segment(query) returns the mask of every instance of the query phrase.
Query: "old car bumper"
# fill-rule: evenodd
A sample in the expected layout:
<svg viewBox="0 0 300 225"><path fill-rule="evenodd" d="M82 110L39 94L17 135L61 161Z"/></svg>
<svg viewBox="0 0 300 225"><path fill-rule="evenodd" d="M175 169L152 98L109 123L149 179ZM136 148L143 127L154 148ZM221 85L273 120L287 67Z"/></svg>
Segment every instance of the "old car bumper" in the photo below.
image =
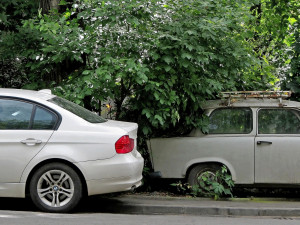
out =
<svg viewBox="0 0 300 225"><path fill-rule="evenodd" d="M162 178L162 175L160 171L157 171L149 173L149 177L152 179L155 179Z"/></svg>
<svg viewBox="0 0 300 225"><path fill-rule="evenodd" d="M103 160L99 160L83 162L76 163L77 165L83 172L87 183L88 195L93 195L109 193L115 192L128 191L137 187L141 185L142 175L144 160L140 154L136 151L135 153L122 154L118 154L113 157L109 159Z"/></svg>

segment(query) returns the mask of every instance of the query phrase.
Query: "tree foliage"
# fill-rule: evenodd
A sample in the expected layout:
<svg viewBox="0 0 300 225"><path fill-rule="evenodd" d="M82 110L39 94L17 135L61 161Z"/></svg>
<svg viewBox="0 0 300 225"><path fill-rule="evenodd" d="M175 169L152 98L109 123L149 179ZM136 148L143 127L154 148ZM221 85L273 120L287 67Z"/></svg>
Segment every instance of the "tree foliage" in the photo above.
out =
<svg viewBox="0 0 300 225"><path fill-rule="evenodd" d="M27 72L24 68L24 64L26 63L27 59L22 56L16 48L14 55L11 48L14 47L14 44L19 42L22 40L14 37L20 37L18 35L22 25L22 21L31 18L36 14L38 7L37 1L23 0L1 0L0 9L0 87L11 87L20 88L27 82L26 73Z"/></svg>
<svg viewBox="0 0 300 225"><path fill-rule="evenodd" d="M58 9L46 10L38 8L38 1L32 0L3 0L0 10L0 56L1 60L0 79L2 87L20 87L31 89L52 88L56 93L101 114L101 106L108 101L115 101L114 117L121 119L138 122L143 137L179 134L183 134L196 127L205 127L207 120L202 115L200 103L206 99L213 99L221 90L233 90L268 89L279 88L279 84L300 94L299 63L300 42L299 33L299 4L297 0L225 0L216 1L210 0L163 0L127 0L123 1L93 0L61 0Z"/></svg>
<svg viewBox="0 0 300 225"><path fill-rule="evenodd" d="M281 86L285 89L290 89L293 82L287 85L286 81L289 80L290 74L296 73L291 68L291 59L294 58L295 48L295 37L299 16L300 5L298 0L285 0L281 1L275 0L261 0L256 2L255 5L251 8L253 16L257 19L249 23L249 29L250 35L248 41L252 44L255 56L261 62L249 72L251 74L246 74L254 85L260 83L262 88L278 88Z"/></svg>
<svg viewBox="0 0 300 225"><path fill-rule="evenodd" d="M200 104L204 99L213 98L219 91L233 89L243 78L242 73L255 63L251 57L251 50L244 37L245 30L243 25L249 16L249 6L246 1L198 1L192 0L184 1L139 1L135 0L121 1L109 1L83 0L74 2L72 6L62 13L55 11L49 14L40 15L36 18L23 21L23 27L19 29L19 33L10 38L11 42L5 40L6 48L16 48L17 52L27 59L26 66L30 83L24 87L34 89L48 86L52 86L58 94L62 95L77 103L97 111L101 109L101 104L109 98L114 100L116 105L116 115L118 119L126 118L140 123L143 133L148 136L153 130L160 131L176 127L184 128L181 133L193 127L201 127L205 121L201 116ZM61 5L67 4L64 0Z"/></svg>
<svg viewBox="0 0 300 225"><path fill-rule="evenodd" d="M296 1L292 1L289 5L289 17L285 19L287 20L289 25L287 29L287 34L284 38L284 42L287 46L285 50L286 58L285 56L286 61L285 62L287 69L286 74L282 76L283 84L282 83L283 88L289 89L294 92L294 99L299 101L300 99L300 43L300 19L299 15L300 7L300 2Z"/></svg>

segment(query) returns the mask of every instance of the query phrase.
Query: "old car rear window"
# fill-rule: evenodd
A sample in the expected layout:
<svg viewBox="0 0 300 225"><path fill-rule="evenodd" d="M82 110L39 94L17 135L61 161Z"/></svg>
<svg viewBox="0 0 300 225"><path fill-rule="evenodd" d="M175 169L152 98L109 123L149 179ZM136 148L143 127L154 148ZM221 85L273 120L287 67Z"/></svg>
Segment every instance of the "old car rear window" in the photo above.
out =
<svg viewBox="0 0 300 225"><path fill-rule="evenodd" d="M261 134L299 134L300 132L300 112L296 110L292 109L260 109L258 113L258 133Z"/></svg>
<svg viewBox="0 0 300 225"><path fill-rule="evenodd" d="M219 108L221 109L217 109L212 112L209 118L210 123L209 124L209 134L247 134L251 132L252 130L252 110L249 108Z"/></svg>
<svg viewBox="0 0 300 225"><path fill-rule="evenodd" d="M55 97L53 98L48 100L48 101L57 105L80 117L85 120L91 123L102 123L107 121L107 120L88 110L74 103L59 97Z"/></svg>

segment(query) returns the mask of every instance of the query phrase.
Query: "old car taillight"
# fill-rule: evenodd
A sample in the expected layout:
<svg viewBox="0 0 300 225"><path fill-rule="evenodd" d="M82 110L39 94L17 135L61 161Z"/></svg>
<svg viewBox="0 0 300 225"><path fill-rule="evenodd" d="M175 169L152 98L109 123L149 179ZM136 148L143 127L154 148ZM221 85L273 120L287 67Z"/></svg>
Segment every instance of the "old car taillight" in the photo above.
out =
<svg viewBox="0 0 300 225"><path fill-rule="evenodd" d="M124 136L123 136L119 139L118 140L115 144L115 148L117 153L119 154L123 154L131 152L134 148L134 139L128 137L130 136L126 135Z"/></svg>

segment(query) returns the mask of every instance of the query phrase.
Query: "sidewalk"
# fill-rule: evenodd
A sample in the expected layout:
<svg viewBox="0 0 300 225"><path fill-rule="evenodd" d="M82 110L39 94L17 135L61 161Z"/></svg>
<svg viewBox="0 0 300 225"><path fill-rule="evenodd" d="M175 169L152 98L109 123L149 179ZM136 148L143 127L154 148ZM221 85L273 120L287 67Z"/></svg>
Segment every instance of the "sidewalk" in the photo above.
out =
<svg viewBox="0 0 300 225"><path fill-rule="evenodd" d="M174 214L197 215L232 216L268 216L291 217L300 216L300 199L296 199L292 200L288 199L271 199L263 198L247 199L249 198L222 200L216 201L205 198L192 198L174 197L154 196L143 194L127 194L116 197L101 198L101 207L105 212L110 213L141 214Z"/></svg>

